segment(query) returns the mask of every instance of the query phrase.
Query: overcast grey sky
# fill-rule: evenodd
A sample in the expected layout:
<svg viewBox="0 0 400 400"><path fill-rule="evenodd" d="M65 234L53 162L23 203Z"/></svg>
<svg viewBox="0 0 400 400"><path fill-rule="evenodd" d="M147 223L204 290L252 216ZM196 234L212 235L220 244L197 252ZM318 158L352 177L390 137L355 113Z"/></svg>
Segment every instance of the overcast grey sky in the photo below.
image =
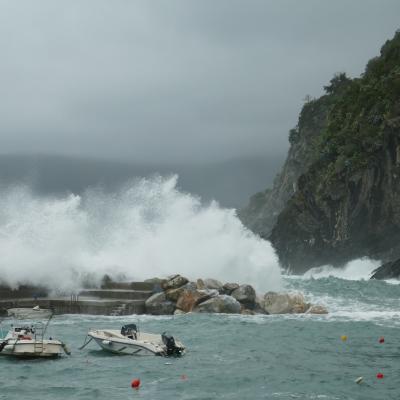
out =
<svg viewBox="0 0 400 400"><path fill-rule="evenodd" d="M243 0L85 0L0 0L0 85L1 89L0 136L2 153L28 152L55 153L128 160L139 162L170 162L209 161L240 156L285 153L288 147L287 131L294 126L305 95L320 96L322 89L336 71L345 71L352 76L361 74L368 59L378 54L379 48L400 26L400 0L277 0L273 1Z"/></svg>

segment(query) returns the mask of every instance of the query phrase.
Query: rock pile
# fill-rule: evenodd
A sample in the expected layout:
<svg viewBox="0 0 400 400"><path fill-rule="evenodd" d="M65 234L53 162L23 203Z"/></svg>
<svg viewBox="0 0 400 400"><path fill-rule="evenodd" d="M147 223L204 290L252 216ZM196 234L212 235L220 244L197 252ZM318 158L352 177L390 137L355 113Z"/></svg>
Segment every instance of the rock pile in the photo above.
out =
<svg viewBox="0 0 400 400"><path fill-rule="evenodd" d="M251 285L240 285L236 283L223 283L213 279L199 279L195 282L191 282L186 278L179 275L174 275L164 279L152 279L151 282L157 282L158 291L146 300L146 313L155 315L180 314L191 312L208 313L257 314L274 314L303 313L324 314L328 312L324 306L311 304L306 302L304 296L300 293L281 293L269 292L260 298Z"/></svg>

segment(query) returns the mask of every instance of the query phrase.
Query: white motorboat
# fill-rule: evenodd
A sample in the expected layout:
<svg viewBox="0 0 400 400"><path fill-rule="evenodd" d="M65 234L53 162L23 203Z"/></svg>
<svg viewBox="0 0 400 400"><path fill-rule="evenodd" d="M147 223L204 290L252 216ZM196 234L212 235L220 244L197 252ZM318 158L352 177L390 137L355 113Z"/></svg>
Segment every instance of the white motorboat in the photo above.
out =
<svg viewBox="0 0 400 400"><path fill-rule="evenodd" d="M69 350L64 343L58 340L50 338L47 340L43 338L45 330L46 329L43 323L36 323L35 325L27 326L12 326L12 328L3 339L0 339L0 355L25 358L36 357L58 357L64 352L70 354Z"/></svg>
<svg viewBox="0 0 400 400"><path fill-rule="evenodd" d="M8 316L15 317L13 318L20 319L36 319L34 320L48 319L52 314L53 313L51 309L46 309L38 307L40 306L36 306L32 308L15 308L7 309Z"/></svg>
<svg viewBox="0 0 400 400"><path fill-rule="evenodd" d="M91 329L86 336L91 338L85 342L81 349L85 347L93 338L103 350L118 354L137 355L179 356L185 353L185 347L180 341L176 341L173 337L165 333L161 334L156 334L139 332L135 324L130 324L122 326L121 330L103 329L99 330Z"/></svg>

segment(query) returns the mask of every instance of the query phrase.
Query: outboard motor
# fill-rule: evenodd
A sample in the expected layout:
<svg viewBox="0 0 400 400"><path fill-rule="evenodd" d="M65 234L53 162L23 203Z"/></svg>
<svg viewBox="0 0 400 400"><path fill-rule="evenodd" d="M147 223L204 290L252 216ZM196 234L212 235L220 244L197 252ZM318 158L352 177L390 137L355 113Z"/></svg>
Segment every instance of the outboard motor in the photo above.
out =
<svg viewBox="0 0 400 400"><path fill-rule="evenodd" d="M162 336L162 340L163 342L166 346L166 355L169 356L179 356L183 353L182 352L183 349L177 346L176 345L175 341L173 336L169 335L165 332L160 336Z"/></svg>
<svg viewBox="0 0 400 400"><path fill-rule="evenodd" d="M3 350L6 345L8 341L2 341L4 342L0 343L0 352Z"/></svg>

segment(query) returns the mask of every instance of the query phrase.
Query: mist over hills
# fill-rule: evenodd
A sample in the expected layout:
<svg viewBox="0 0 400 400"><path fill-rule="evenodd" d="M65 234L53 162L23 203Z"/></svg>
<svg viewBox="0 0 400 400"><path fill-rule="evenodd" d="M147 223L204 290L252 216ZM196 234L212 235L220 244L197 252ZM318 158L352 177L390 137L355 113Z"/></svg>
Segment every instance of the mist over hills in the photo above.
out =
<svg viewBox="0 0 400 400"><path fill-rule="evenodd" d="M89 158L82 158L54 155L0 154L0 184L2 188L21 183L31 186L33 190L41 194L49 195L58 195L70 192L79 194L89 187L102 186L103 189L111 191L116 189L127 181L137 178L155 175L163 175L179 174L178 186L184 191L200 196L204 201L217 200L222 206L237 208L245 204L251 194L271 184L283 159L283 155L277 154L273 157L259 157L231 159L226 161L204 164L172 164L164 165L132 163Z"/></svg>

